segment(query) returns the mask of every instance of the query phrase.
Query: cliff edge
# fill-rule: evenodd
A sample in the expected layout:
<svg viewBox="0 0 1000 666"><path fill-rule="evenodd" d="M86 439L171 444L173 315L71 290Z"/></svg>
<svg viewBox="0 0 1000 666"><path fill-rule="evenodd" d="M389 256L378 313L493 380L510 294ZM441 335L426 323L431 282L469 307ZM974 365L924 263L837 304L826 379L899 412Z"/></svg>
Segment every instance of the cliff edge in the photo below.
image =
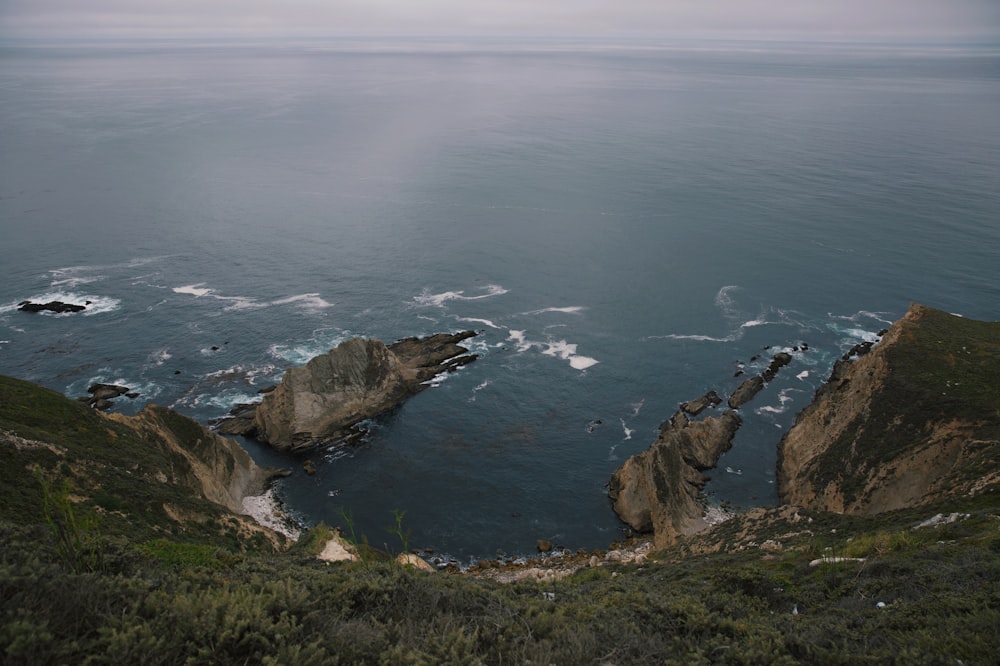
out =
<svg viewBox="0 0 1000 666"><path fill-rule="evenodd" d="M969 320L914 303L904 317L892 325L877 346L856 360L838 360L827 383L818 390L813 402L798 415L796 422L779 443L778 490L781 503L815 510L857 514L873 514L927 503L947 496L972 495L1000 480L1000 323Z"/></svg>

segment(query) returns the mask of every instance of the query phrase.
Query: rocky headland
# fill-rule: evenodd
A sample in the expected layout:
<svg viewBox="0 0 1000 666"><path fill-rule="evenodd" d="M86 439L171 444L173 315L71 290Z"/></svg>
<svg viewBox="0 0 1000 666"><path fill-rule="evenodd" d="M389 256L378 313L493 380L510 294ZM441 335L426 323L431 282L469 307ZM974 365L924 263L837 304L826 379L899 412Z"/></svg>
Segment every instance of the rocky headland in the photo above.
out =
<svg viewBox="0 0 1000 666"><path fill-rule="evenodd" d="M631 457L613 473L609 482L609 495L614 510L621 520L638 533L652 533L655 547L668 547L684 536L689 536L710 527L716 520L710 519L702 490L708 479L702 472L714 468L722 455L732 447L733 439L742 422L736 410L752 400L777 374L779 370L793 360L792 355L783 351L775 354L764 372L743 381L727 400L728 409L718 416L711 416L695 422L689 418L721 404L722 399L714 389L697 398L681 403L679 410L660 426L658 437L648 449Z"/></svg>
<svg viewBox="0 0 1000 666"><path fill-rule="evenodd" d="M903 318L891 325L879 344L855 348L836 363L831 375L779 444L778 489L781 503L816 510L867 515L924 504L948 496L972 496L1000 480L1000 375L994 374L1000 362L1000 323L973 321L914 303Z"/></svg>
<svg viewBox="0 0 1000 666"><path fill-rule="evenodd" d="M220 433L250 436L279 450L302 451L324 444L348 440L359 434L355 427L361 422L386 412L427 387L427 382L440 373L452 371L474 360L476 356L458 343L476 335L473 330L453 334L438 334L423 338L406 338L389 345L377 340L355 338L345 341L329 352L311 359L307 365L286 370L279 385L264 395L261 404L242 405L216 425Z"/></svg>

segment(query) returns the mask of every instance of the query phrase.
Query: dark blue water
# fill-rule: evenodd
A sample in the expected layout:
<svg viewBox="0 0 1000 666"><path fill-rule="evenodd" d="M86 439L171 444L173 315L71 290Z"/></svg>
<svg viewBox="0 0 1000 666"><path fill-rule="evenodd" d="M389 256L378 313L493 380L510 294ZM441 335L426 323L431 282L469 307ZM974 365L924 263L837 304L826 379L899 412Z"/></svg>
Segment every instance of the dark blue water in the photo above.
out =
<svg viewBox="0 0 1000 666"><path fill-rule="evenodd" d="M0 372L35 381L75 397L94 381L125 383L143 395L119 406L127 414L156 401L206 422L280 377L282 371L355 335L386 339L473 327L480 359L375 423L371 438L357 449L316 452L317 476L294 475L278 487L288 507L305 521L340 522L343 508L373 543L388 542L393 509L404 509L414 542L461 558L530 551L540 537L574 548L606 546L622 529L606 501L606 478L626 457L647 447L678 403L712 389L728 394L737 385L736 370L760 371L776 350L809 345L742 413L746 423L708 486L713 499L748 506L774 503L775 444L843 351L898 318L912 300L971 317L996 320L1000 306L1000 56L995 50L728 45L487 44L330 42L246 44L7 45L0 50ZM94 301L82 315L31 315L14 309L20 300ZM264 462L298 466L300 462L247 445Z"/></svg>

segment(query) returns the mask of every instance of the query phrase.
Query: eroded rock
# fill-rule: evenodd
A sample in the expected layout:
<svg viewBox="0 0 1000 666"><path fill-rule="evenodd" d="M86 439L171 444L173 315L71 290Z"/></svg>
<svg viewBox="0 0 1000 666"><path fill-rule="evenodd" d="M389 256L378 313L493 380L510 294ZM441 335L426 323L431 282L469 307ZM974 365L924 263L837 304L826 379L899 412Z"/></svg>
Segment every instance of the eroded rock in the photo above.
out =
<svg viewBox="0 0 1000 666"><path fill-rule="evenodd" d="M721 415L696 422L689 421L681 411L675 417L661 425L659 436L649 449L631 457L613 474L609 483L609 494L615 511L622 520L638 532L653 532L656 547L665 547L674 543L679 536L695 532L706 526L703 517L705 507L700 493L706 480L701 471L713 467L721 455L732 446L732 440L741 422L739 416L731 409Z"/></svg>
<svg viewBox="0 0 1000 666"><path fill-rule="evenodd" d="M218 429L224 433L252 436L280 450L306 450L321 444L346 440L357 435L356 424L387 411L427 387L427 382L440 373L452 371L474 360L476 356L457 343L475 335L472 330L454 334L439 334L423 338L406 338L387 347L382 341L357 338L345 341L326 354L315 357L304 366L288 369L278 386L266 394L258 405L241 405L235 413L219 422Z"/></svg>

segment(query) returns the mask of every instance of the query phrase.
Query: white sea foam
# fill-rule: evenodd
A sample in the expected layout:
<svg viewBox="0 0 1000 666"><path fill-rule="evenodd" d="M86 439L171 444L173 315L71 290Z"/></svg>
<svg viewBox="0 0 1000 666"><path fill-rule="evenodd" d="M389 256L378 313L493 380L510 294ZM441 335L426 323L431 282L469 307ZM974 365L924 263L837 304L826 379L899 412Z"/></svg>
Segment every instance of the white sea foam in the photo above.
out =
<svg viewBox="0 0 1000 666"><path fill-rule="evenodd" d="M742 475L743 473L741 469L735 469L729 466L728 465L725 469L726 472L732 474L738 475Z"/></svg>
<svg viewBox="0 0 1000 666"><path fill-rule="evenodd" d="M53 279L50 283L51 287L73 288L84 284L88 284L105 279L106 276L75 276L59 279Z"/></svg>
<svg viewBox="0 0 1000 666"><path fill-rule="evenodd" d="M147 358L147 363L157 366L161 366L166 361L172 358L172 356L166 348L152 352Z"/></svg>
<svg viewBox="0 0 1000 666"><path fill-rule="evenodd" d="M792 393L801 392L801 389L789 388L785 388L780 391L778 396L779 404L775 406L771 406L767 405L759 407L755 411L759 416L766 413L773 414L781 414L787 411L790 402L794 399Z"/></svg>
<svg viewBox="0 0 1000 666"><path fill-rule="evenodd" d="M639 402L630 404L633 409L633 416L638 416L641 410L644 405L645 399L643 397Z"/></svg>
<svg viewBox="0 0 1000 666"><path fill-rule="evenodd" d="M543 354L557 357L563 360L568 360L573 369L584 370L600 362L595 359L577 354L577 349L578 345L573 343L567 343L564 339L556 342L551 342L545 343L547 348L542 351Z"/></svg>
<svg viewBox="0 0 1000 666"><path fill-rule="evenodd" d="M486 379L478 385L471 390L473 394L468 400L468 402L474 402L476 399L476 394L484 389L490 385L489 379Z"/></svg>
<svg viewBox="0 0 1000 666"><path fill-rule="evenodd" d="M551 307L520 313L523 315L538 315L553 312L571 314L578 314L584 311L586 308L582 306L567 306L565 307Z"/></svg>
<svg viewBox="0 0 1000 666"><path fill-rule="evenodd" d="M636 430L628 428L624 419L619 419L622 426L624 434L624 441L631 440L633 434Z"/></svg>
<svg viewBox="0 0 1000 666"><path fill-rule="evenodd" d="M202 286L206 283L199 283L178 287L174 287L172 291L179 294L188 294L197 297L201 297L212 293L212 289L204 287Z"/></svg>
<svg viewBox="0 0 1000 666"><path fill-rule="evenodd" d="M456 291L449 291L436 294L431 294L426 288L420 296L415 296L413 299L418 305L442 307L446 302L454 300L460 300L467 301L484 299L508 293L508 290L499 285L487 285L480 288L483 293L477 295L467 296L464 290Z"/></svg>
<svg viewBox="0 0 1000 666"><path fill-rule="evenodd" d="M509 335L508 340L512 341L517 343L517 352L520 353L530 350L534 343L531 343L526 340L525 331L511 329Z"/></svg>
<svg viewBox="0 0 1000 666"><path fill-rule="evenodd" d="M205 286L204 282L179 287L175 287L171 290L176 293L192 295L198 298L208 296L229 303L223 310L228 311L236 311L256 309L291 304L298 305L308 311L317 311L333 307L333 303L328 302L317 293L308 293L289 296L269 301L261 301L254 297L219 295L214 289Z"/></svg>
<svg viewBox="0 0 1000 666"><path fill-rule="evenodd" d="M808 370L804 370L796 375L796 378L803 380L809 377L810 376L810 372Z"/></svg>
<svg viewBox="0 0 1000 666"><path fill-rule="evenodd" d="M476 323L480 323L492 328L497 329L502 328L496 324L492 321L487 319L467 317L456 317L456 320L461 322Z"/></svg>
<svg viewBox="0 0 1000 666"><path fill-rule="evenodd" d="M308 309L319 310L332 307L336 304L331 303L320 297L319 293L306 293L275 300L270 302L270 305L299 304Z"/></svg>
<svg viewBox="0 0 1000 666"><path fill-rule="evenodd" d="M339 330L332 334L321 334L330 329L320 329L314 332L314 337L306 342L294 345L272 344L268 351L274 357L282 359L296 365L303 365L315 357L328 352L346 340L353 337L349 330Z"/></svg>

